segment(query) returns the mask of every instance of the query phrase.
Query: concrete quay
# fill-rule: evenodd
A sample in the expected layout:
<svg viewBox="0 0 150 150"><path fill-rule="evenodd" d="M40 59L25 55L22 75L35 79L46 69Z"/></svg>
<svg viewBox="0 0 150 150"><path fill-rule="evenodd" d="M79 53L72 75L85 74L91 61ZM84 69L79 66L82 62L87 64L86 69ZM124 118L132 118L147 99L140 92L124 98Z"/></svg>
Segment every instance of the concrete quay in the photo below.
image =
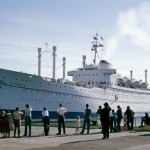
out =
<svg viewBox="0 0 150 150"><path fill-rule="evenodd" d="M81 135L82 134L76 135L74 134L75 130L74 128L66 128L66 135L56 135L57 131L57 127L51 127L49 136L44 136L43 133L43 127L39 127L33 126L32 129L32 136L30 137L13 138L13 131L11 131L11 137L9 138L4 138L0 137L0 150L51 150L49 149L56 150L89 150L93 149L110 150L149 150L150 148L150 132L133 132L125 131L113 133L110 133L110 138L108 139L100 139L102 138L102 134L100 129L92 129L90 130L90 134L87 135L85 129L85 134ZM21 135L23 135L24 129L24 127L21 127Z"/></svg>

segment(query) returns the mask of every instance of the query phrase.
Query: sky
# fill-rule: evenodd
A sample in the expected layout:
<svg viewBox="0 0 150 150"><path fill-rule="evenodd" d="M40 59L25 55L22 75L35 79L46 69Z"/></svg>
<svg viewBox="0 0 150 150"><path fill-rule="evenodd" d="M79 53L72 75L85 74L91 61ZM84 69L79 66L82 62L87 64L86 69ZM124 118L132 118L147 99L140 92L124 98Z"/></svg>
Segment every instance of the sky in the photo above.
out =
<svg viewBox="0 0 150 150"><path fill-rule="evenodd" d="M133 78L145 81L145 77L144 72L146 68L148 71L148 83L150 80L150 7L150 0L0 0L0 68L24 72L32 74L38 74L38 57L37 49L42 47L42 64L41 75L47 77L52 77L52 47L57 45L56 68L56 78L62 78L63 71L62 70L62 57L66 57L66 72L78 68L82 67L82 55L86 55L86 63L89 64L93 63L94 53L91 49L93 37L96 33L104 39L99 41L104 45L103 52L100 47L98 51L100 59L104 59L111 62L113 68L117 69L117 73L130 78L130 70L133 70Z"/></svg>

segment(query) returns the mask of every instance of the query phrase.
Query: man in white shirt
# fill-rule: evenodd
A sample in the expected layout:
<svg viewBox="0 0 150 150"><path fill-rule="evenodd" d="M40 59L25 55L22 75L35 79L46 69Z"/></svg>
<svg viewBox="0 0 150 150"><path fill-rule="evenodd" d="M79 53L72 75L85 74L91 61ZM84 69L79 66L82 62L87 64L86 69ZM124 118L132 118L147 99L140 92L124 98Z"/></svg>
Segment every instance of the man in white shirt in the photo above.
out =
<svg viewBox="0 0 150 150"><path fill-rule="evenodd" d="M49 118L49 114L48 110L44 107L42 113L43 118L44 132L46 136L48 136L49 130L49 126L50 122Z"/></svg>
<svg viewBox="0 0 150 150"><path fill-rule="evenodd" d="M68 112L68 109L65 108L61 105L63 104L58 105L61 107L58 109L57 108L58 118L58 131L57 135L60 135L61 133L61 123L63 127L63 133L65 134L66 133L65 130L65 119L64 114Z"/></svg>

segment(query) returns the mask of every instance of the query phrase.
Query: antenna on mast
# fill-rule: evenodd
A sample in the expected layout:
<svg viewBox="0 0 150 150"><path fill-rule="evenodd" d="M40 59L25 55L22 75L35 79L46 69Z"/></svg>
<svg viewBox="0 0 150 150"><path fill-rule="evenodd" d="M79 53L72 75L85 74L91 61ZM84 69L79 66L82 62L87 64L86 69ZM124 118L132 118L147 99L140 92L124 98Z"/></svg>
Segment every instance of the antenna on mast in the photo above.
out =
<svg viewBox="0 0 150 150"><path fill-rule="evenodd" d="M102 47L103 48L105 46L101 44L98 42L98 32L93 36L93 41L92 42L93 45L92 46L91 49L92 51L94 51L94 59L93 59L94 65L96 65L96 53L98 55L99 58L99 56L97 50L98 47ZM101 35L100 38L103 41L103 37ZM103 49L102 50L103 50ZM100 58L99 59L100 59Z"/></svg>

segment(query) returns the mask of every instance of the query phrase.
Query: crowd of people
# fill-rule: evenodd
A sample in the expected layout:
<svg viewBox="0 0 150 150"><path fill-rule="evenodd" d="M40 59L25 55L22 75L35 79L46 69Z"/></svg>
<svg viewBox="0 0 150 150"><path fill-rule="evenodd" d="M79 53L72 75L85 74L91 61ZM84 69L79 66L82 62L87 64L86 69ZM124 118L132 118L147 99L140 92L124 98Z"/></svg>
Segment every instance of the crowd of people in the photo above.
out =
<svg viewBox="0 0 150 150"><path fill-rule="evenodd" d="M101 139L108 139L109 137L109 132L119 132L121 131L121 127L120 127L122 119L124 118L125 125L126 125L128 130L133 130L134 116L134 111L128 105L126 110L123 115L121 107L118 104L117 109L117 111L111 108L107 102L104 102L104 107L100 106L99 107L96 113L99 116L100 120L99 120L102 127L103 138ZM14 129L14 137L19 137L17 138L21 137L20 133L21 121L21 116L24 114L25 123L24 124L25 127L23 136L31 136L32 112L32 107L28 104L26 104L26 108L24 112L19 109L19 107L16 107L16 110L15 110L12 115L9 111L2 111L0 117L0 132L2 135L2 137L10 137L10 131ZM87 125L87 134L89 134L90 133L91 117L92 110L89 108L89 104L86 104L84 114L83 123L82 128L80 133L80 116L78 115L76 116L75 125L75 134L84 134L84 132ZM58 119L58 133L55 135L60 135L61 133L61 124L63 129L63 134L66 134L65 125L65 113L69 112L69 110L65 108L64 108L62 104L59 104L59 108L57 109ZM49 111L44 106L42 113L43 118L42 118L44 130L45 137L49 135L50 120L49 115ZM146 125L150 125L150 118L147 112L146 112L144 117L142 117L141 122L141 128L145 122ZM17 132L17 136L16 135Z"/></svg>

